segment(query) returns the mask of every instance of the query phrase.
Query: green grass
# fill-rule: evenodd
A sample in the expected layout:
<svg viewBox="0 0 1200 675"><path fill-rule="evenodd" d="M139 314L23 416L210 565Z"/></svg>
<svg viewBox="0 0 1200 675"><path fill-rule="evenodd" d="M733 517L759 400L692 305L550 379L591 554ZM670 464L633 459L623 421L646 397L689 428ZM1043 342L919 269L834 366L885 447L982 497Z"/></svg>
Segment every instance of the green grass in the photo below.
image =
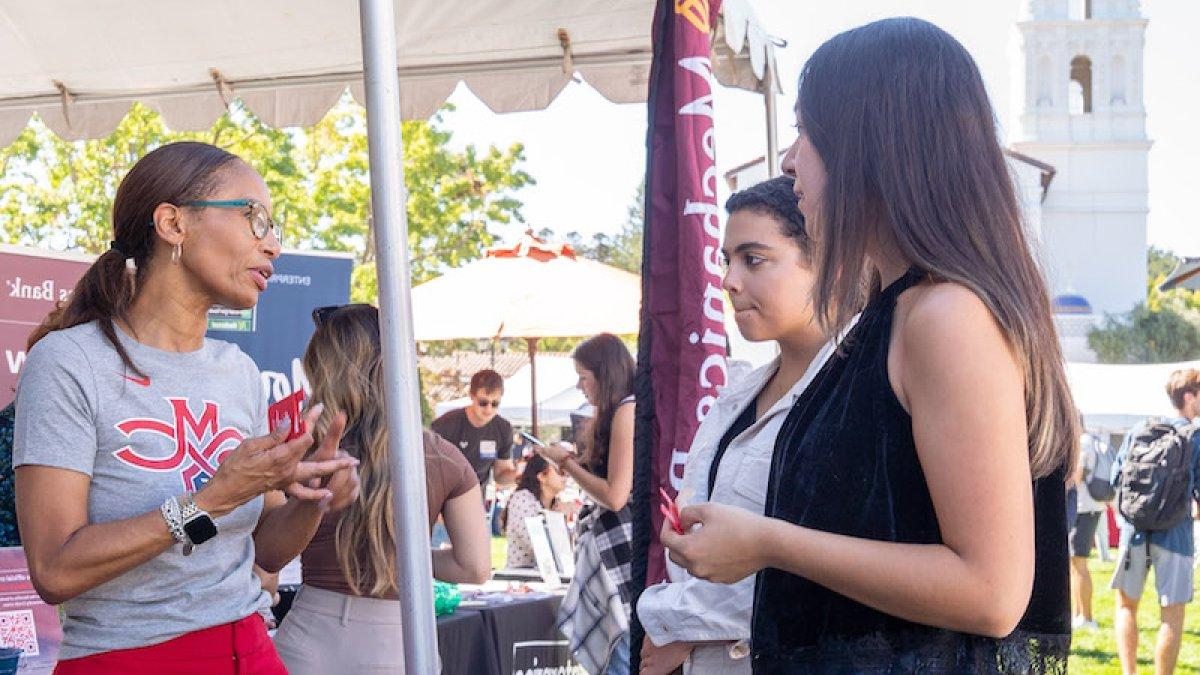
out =
<svg viewBox="0 0 1200 675"><path fill-rule="evenodd" d="M1095 632L1077 631L1073 637L1069 672L1090 675L1119 675L1120 669L1114 624L1115 608L1115 591L1108 589L1115 563L1103 563L1093 557L1091 564L1093 587L1093 615L1101 629ZM1153 672L1153 657L1159 622L1153 573L1151 569L1138 611L1139 645L1138 654L1139 672ZM1194 603L1188 606L1185 617L1183 642L1175 672L1180 674L1200 675L1200 607ZM1196 596L1200 598L1200 585Z"/></svg>
<svg viewBox="0 0 1200 675"><path fill-rule="evenodd" d="M1093 596L1093 615L1101 629L1096 632L1078 632L1074 634L1069 669L1071 674L1096 675L1120 675L1120 670L1114 624L1115 592L1108 589L1115 563L1104 563L1093 557L1091 564L1094 591ZM1139 672L1152 672L1152 662L1158 627L1158 608L1154 588L1153 571L1150 572L1138 614L1139 638ZM1176 669L1178 675L1200 675L1200 603L1192 603L1186 613L1183 642ZM493 537L491 545L493 569L504 569L506 560L506 541L504 537ZM1200 582L1196 594L1200 600Z"/></svg>

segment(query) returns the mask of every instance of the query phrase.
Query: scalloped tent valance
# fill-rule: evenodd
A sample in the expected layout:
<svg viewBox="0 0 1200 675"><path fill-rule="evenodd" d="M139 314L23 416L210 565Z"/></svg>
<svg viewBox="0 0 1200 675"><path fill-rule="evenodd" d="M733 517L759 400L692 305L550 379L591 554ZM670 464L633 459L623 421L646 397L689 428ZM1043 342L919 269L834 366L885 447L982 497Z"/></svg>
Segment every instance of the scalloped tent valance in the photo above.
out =
<svg viewBox="0 0 1200 675"><path fill-rule="evenodd" d="M254 3L120 0L49 0L0 6L0 59L6 75L0 79L0 148L12 142L36 112L58 136L72 141L109 135L136 100L160 112L172 130L191 131L209 128L235 96L271 126L308 126L320 120L347 88L362 103L362 63L358 4L352 0L258 0ZM654 0L471 0L395 0L402 115L407 119L426 118L436 111L461 81L496 113L544 109L576 75L614 103L645 100L652 50L650 39ZM723 84L757 91L774 61L771 39L756 20L746 0L725 0L713 47L715 77Z"/></svg>

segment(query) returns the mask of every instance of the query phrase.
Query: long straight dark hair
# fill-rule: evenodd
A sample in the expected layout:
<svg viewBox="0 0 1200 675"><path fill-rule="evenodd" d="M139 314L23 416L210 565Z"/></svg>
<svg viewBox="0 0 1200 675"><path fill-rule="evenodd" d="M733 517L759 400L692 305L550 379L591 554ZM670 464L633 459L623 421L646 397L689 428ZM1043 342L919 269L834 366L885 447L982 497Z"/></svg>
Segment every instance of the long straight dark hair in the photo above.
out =
<svg viewBox="0 0 1200 675"><path fill-rule="evenodd" d="M927 21L893 17L841 33L823 44L810 58L801 72L797 110L803 128L825 165L828 180L809 226L814 242L814 310L827 333L845 324L879 286L868 279L867 256L878 234L890 235L908 261L931 277L968 287L985 303L1022 359L1031 469L1037 478L1074 463L1079 435L1077 417L1067 383L1046 284L1030 250L1013 184L996 131L997 124L978 68L966 49L950 35Z"/></svg>
<svg viewBox="0 0 1200 675"><path fill-rule="evenodd" d="M160 147L143 156L125 176L118 188L113 207L113 246L96 260L79 280L63 313L60 329L95 321L120 356L126 368L140 376L145 376L134 363L117 337L113 319L126 319L137 289L155 249L157 239L152 214L161 203L179 204L208 196L217 186L218 170L240 158L224 150L201 142L177 142ZM126 258L134 260L137 273L131 274L126 268Z"/></svg>
<svg viewBox="0 0 1200 675"><path fill-rule="evenodd" d="M522 490L527 490L532 494L540 505L542 501L542 493L539 475L544 471L550 468L548 461L543 457L535 453L526 460L525 466L514 490L514 494ZM501 514L501 530L507 530L508 520L508 507L507 504Z"/></svg>
<svg viewBox="0 0 1200 675"><path fill-rule="evenodd" d="M633 394L633 378L635 365L629 350L619 338L612 334L602 333L587 340L577 346L572 356L578 364L593 374L597 384L595 416L581 433L580 444L583 448L583 464L593 470L607 463L613 417L622 400Z"/></svg>

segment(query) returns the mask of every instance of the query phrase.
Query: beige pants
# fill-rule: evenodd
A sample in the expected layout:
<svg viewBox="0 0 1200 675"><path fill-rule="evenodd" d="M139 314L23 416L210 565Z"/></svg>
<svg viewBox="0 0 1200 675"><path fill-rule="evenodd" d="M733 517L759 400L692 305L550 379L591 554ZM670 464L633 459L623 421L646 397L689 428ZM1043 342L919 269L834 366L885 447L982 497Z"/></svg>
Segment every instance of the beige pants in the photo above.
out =
<svg viewBox="0 0 1200 675"><path fill-rule="evenodd" d="M405 673L401 632L401 613L398 601L356 597L303 585L275 636L276 649L291 675L337 675L378 674L401 675Z"/></svg>

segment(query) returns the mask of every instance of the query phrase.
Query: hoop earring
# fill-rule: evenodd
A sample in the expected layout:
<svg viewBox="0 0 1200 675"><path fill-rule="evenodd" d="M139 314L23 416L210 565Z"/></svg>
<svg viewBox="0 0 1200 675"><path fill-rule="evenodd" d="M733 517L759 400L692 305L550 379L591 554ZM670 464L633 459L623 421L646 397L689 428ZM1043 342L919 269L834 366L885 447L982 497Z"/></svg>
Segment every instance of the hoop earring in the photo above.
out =
<svg viewBox="0 0 1200 675"><path fill-rule="evenodd" d="M181 242L175 244L172 253L172 263L177 264L179 263L181 257L182 249Z"/></svg>

